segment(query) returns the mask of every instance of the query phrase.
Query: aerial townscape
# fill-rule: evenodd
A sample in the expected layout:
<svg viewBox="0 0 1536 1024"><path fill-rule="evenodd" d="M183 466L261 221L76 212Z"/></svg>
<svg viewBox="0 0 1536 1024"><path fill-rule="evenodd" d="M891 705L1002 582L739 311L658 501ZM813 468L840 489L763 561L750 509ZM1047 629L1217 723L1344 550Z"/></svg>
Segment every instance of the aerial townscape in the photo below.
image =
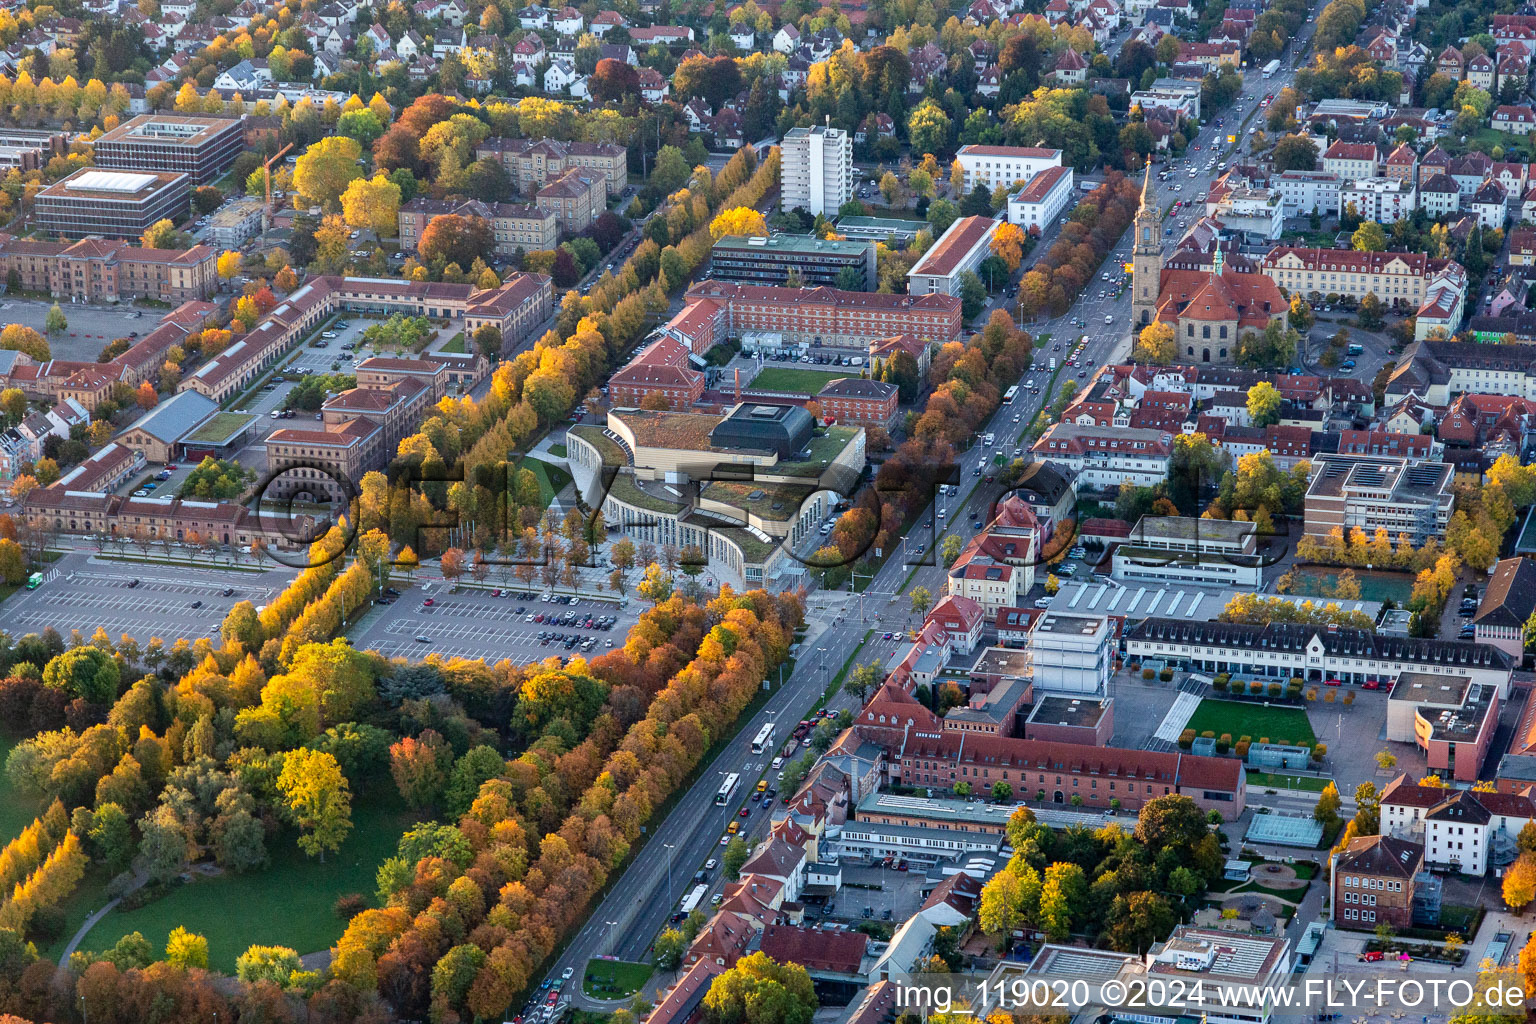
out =
<svg viewBox="0 0 1536 1024"><path fill-rule="evenodd" d="M475 0L0 0L0 1024L1431 1024L1520 1024L1536 1001L1536 321L1536 0L920 0L631 0L558 7Z"/></svg>

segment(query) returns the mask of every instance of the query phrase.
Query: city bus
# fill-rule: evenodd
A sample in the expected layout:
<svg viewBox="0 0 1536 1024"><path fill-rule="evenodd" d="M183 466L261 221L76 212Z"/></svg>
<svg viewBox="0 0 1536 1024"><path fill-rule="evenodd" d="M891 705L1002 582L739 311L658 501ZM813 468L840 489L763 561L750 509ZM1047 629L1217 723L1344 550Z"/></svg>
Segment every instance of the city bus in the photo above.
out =
<svg viewBox="0 0 1536 1024"><path fill-rule="evenodd" d="M728 802L735 790L739 780L739 774L731 773L726 775L716 796L715 803L722 806Z"/></svg>
<svg viewBox="0 0 1536 1024"><path fill-rule="evenodd" d="M1003 400L1004 404L1009 404L1014 400L1018 393L1019 387L1016 385L1007 389L1004 395Z"/></svg>
<svg viewBox="0 0 1536 1024"><path fill-rule="evenodd" d="M757 733L752 743L752 753L760 754L769 749L773 743L773 726L771 722L763 725Z"/></svg>
<svg viewBox="0 0 1536 1024"><path fill-rule="evenodd" d="M689 914L698 907L708 893L708 886L704 884L699 884L692 889L682 901L679 907L679 912L685 916Z"/></svg>
<svg viewBox="0 0 1536 1024"><path fill-rule="evenodd" d="M42 573L31 573L27 580L26 585L27 590L33 590L37 589L42 585L44 578Z"/></svg>

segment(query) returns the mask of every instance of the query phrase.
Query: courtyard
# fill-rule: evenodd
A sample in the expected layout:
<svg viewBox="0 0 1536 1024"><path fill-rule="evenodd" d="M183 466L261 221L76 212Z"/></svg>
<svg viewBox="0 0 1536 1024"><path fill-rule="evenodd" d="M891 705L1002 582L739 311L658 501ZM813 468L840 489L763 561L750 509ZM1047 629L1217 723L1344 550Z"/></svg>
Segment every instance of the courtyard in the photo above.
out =
<svg viewBox="0 0 1536 1024"><path fill-rule="evenodd" d="M1229 733L1234 742L1245 735L1255 742L1265 739L1272 743L1312 746L1318 741L1303 708L1270 706L1258 701L1236 701L1207 698L1200 703L1186 725L1186 729L1193 729L1197 736L1210 730L1218 737Z"/></svg>

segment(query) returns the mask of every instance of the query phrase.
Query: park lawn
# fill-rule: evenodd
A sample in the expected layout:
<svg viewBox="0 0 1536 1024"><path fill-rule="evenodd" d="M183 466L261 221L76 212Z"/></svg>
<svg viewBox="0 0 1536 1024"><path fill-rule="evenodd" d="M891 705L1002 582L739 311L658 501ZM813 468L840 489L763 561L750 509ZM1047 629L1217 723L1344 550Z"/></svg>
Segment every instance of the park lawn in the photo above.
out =
<svg viewBox="0 0 1536 1024"><path fill-rule="evenodd" d="M607 1000L624 998L639 990L652 975L654 967L648 964L599 959L595 958L588 962L584 970L583 991L588 997Z"/></svg>
<svg viewBox="0 0 1536 1024"><path fill-rule="evenodd" d="M328 855L324 863L298 850L295 833L287 829L269 840L270 867L244 875L229 873L212 878L194 874L194 881L174 889L167 897L131 911L109 913L86 935L79 948L99 951L111 947L120 937L139 930L155 949L163 949L171 930L179 925L208 939L210 967L233 975L236 958L252 944L289 946L302 954L328 949L342 933L346 924L334 914L333 905L341 894L362 893L372 901L378 866L396 850L399 838L414 819L395 799L379 796L353 805L353 830L338 853Z"/></svg>
<svg viewBox="0 0 1536 1024"><path fill-rule="evenodd" d="M849 367L845 372L828 372L806 369L771 366L760 371L749 386L756 390L791 392L814 396L825 386L835 380L858 376L858 368Z"/></svg>
<svg viewBox="0 0 1536 1024"><path fill-rule="evenodd" d="M1208 699L1202 701L1186 726L1198 735L1210 729L1218 738L1224 733L1230 733L1234 743L1246 734L1255 743L1265 736L1273 743L1283 742L1294 745L1315 746L1316 738L1304 710L1290 707L1265 707L1257 702Z"/></svg>
<svg viewBox="0 0 1536 1024"><path fill-rule="evenodd" d="M461 331L456 334L437 351L449 354L466 354L466 341L464 333Z"/></svg>
<svg viewBox="0 0 1536 1024"><path fill-rule="evenodd" d="M567 445L556 443L549 446L549 453L560 458L568 458L568 450Z"/></svg>
<svg viewBox="0 0 1536 1024"><path fill-rule="evenodd" d="M38 802L20 794L13 785L0 787L0 847L16 838L45 808ZM0 764L4 763L17 742L16 737L0 737Z"/></svg>
<svg viewBox="0 0 1536 1024"><path fill-rule="evenodd" d="M548 508L557 493L572 481L570 474L561 468L537 459L527 459L523 465L535 475L539 483L541 505Z"/></svg>

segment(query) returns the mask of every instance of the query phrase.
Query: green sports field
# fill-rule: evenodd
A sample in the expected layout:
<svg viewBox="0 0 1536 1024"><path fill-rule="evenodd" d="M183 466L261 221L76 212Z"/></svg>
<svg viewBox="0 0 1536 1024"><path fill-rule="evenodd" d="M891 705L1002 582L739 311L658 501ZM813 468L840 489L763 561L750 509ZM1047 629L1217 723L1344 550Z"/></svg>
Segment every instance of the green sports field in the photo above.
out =
<svg viewBox="0 0 1536 1024"><path fill-rule="evenodd" d="M1311 746L1317 741L1303 708L1266 706L1259 702L1207 699L1202 701L1187 724L1187 728L1195 730L1196 735L1208 730L1219 736L1229 732L1235 741L1247 734L1255 743L1265 736L1272 742Z"/></svg>
<svg viewBox="0 0 1536 1024"><path fill-rule="evenodd" d="M826 385L835 380L858 375L853 367L844 372L832 372L784 367L766 367L752 380L749 386L756 390L791 392L808 395L815 395Z"/></svg>

